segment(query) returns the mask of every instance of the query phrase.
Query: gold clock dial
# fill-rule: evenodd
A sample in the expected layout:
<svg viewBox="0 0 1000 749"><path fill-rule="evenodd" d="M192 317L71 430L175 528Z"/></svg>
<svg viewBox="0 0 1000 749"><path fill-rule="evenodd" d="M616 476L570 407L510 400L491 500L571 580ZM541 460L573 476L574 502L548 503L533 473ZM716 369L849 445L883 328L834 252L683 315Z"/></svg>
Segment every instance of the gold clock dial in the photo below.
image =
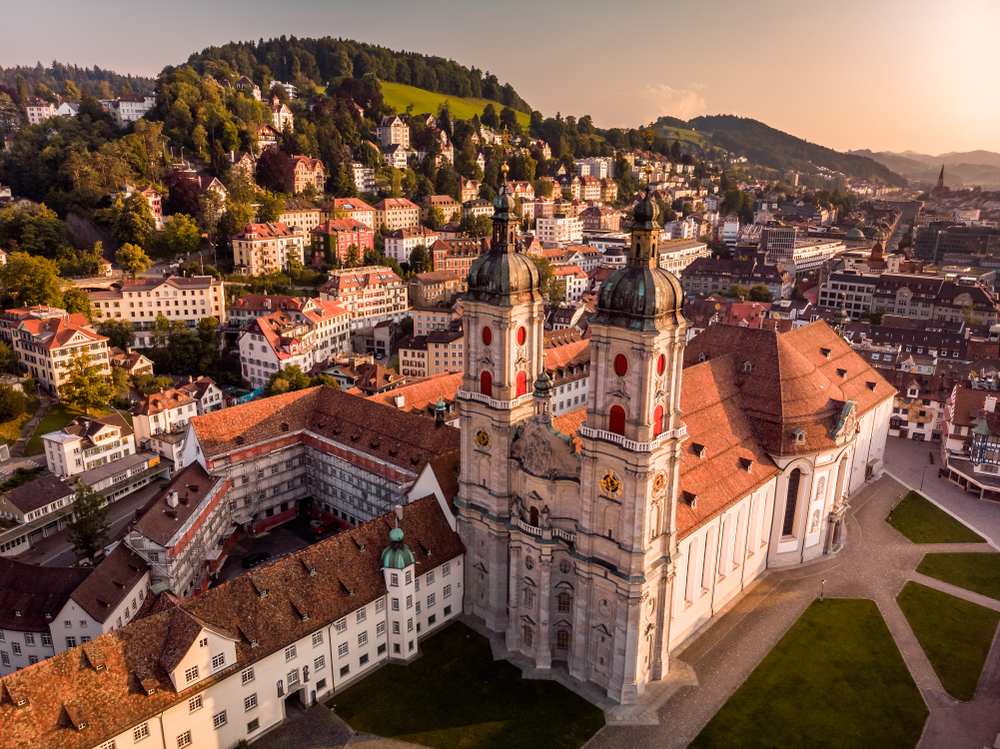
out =
<svg viewBox="0 0 1000 749"><path fill-rule="evenodd" d="M667 478L665 473L659 472L655 477L652 484L652 489L653 495L658 497L662 495L666 489L667 485Z"/></svg>
<svg viewBox="0 0 1000 749"><path fill-rule="evenodd" d="M474 441L476 446L484 450L489 450L492 443L492 439L490 433L482 427L478 427L474 432Z"/></svg>
<svg viewBox="0 0 1000 749"><path fill-rule="evenodd" d="M623 493L623 481L618 473L610 469L606 469L601 473L599 485L603 494L609 498L616 499Z"/></svg>

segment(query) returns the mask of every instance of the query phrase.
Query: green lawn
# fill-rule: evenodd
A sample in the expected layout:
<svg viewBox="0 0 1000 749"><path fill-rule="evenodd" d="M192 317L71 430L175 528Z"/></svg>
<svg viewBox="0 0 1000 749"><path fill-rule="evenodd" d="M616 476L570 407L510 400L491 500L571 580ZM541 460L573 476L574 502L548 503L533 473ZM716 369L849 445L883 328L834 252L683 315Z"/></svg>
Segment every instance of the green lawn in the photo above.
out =
<svg viewBox="0 0 1000 749"><path fill-rule="evenodd" d="M918 743L929 712L873 600L827 599L824 603L815 600L689 746L716 749L760 749L804 747L811 749L846 749L850 748L909 749Z"/></svg>
<svg viewBox="0 0 1000 749"><path fill-rule="evenodd" d="M78 416L83 415L83 411L61 403L55 403L41 420L28 440L24 454L26 456L38 455L44 453L44 445L41 437L50 432L61 429ZM106 415L110 411L104 410L94 410L91 415Z"/></svg>
<svg viewBox="0 0 1000 749"><path fill-rule="evenodd" d="M422 656L407 666L387 665L329 701L327 705L336 705L337 714L358 731L441 749L574 749L581 746L605 724L602 711L553 681L522 680L519 668L503 661L494 661L488 641L461 623L455 623L421 644Z"/></svg>
<svg viewBox="0 0 1000 749"><path fill-rule="evenodd" d="M454 116L460 119L470 119L475 115L481 115L487 104L493 104L498 114L504 108L501 103L478 98L465 98L436 93L403 84L383 82L382 87L384 103L395 108L400 113L405 112L408 105L413 104L413 114L431 113L437 115L440 106L447 100ZM530 123L530 115L517 111L517 118L522 127L527 129Z"/></svg>
<svg viewBox="0 0 1000 749"><path fill-rule="evenodd" d="M688 142L697 145L701 145L705 142L707 134L688 129L666 126L660 128L662 135L670 140L678 140L682 142ZM677 133L676 137L669 133Z"/></svg>
<svg viewBox="0 0 1000 749"><path fill-rule="evenodd" d="M886 521L902 534L915 543L985 543L985 539L914 491L910 491L893 509L891 522L887 516Z"/></svg>
<svg viewBox="0 0 1000 749"><path fill-rule="evenodd" d="M930 553L925 555L918 566L916 571L920 573L1000 601L1000 554L988 552L982 553Z"/></svg>
<svg viewBox="0 0 1000 749"><path fill-rule="evenodd" d="M958 700L970 701L974 698L982 669L1000 620L1000 613L909 580L897 597L899 605L946 691Z"/></svg>

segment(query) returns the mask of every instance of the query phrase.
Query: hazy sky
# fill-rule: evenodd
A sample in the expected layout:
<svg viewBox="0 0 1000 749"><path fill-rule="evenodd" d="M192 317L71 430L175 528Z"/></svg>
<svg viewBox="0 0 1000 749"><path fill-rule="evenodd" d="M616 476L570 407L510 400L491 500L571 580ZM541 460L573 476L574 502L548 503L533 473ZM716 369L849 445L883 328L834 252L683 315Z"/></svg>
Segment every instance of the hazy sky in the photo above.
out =
<svg viewBox="0 0 1000 749"><path fill-rule="evenodd" d="M0 65L64 62L153 76L165 65L183 62L191 52L232 40L288 35L342 37L443 56L494 73L546 115L591 115L599 127L643 125L663 114L687 118L703 114L729 113L755 118L790 133L836 149L911 150L932 154L979 149L1000 151L1000 95L998 91L1000 4L997 0L847 0L821 4L812 0L717 0L710 2L555 0L436 0L425 2L390 0L258 0L149 2L145 0L0 0Z"/></svg>

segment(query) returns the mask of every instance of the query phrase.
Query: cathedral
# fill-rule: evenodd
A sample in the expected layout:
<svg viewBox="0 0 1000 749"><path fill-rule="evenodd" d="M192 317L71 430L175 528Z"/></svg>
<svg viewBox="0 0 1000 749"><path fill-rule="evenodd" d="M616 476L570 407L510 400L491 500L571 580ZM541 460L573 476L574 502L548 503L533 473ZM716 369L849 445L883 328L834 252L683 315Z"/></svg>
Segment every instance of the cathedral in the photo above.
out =
<svg viewBox="0 0 1000 749"><path fill-rule="evenodd" d="M529 657L538 669L563 668L574 678L596 684L618 703L635 703L648 685L668 674L671 652L767 568L798 564L841 548L849 496L880 468L895 391L822 320L786 333L716 325L686 344L683 291L677 278L657 265L658 209L648 195L636 206L627 263L604 281L590 325L591 386L585 409L552 416L553 386L544 368L543 337L544 306L538 269L516 242L515 199L504 180L496 198L491 249L473 261L463 302L465 362L460 390L461 446L458 529L467 551L464 610L504 637L507 649Z"/></svg>

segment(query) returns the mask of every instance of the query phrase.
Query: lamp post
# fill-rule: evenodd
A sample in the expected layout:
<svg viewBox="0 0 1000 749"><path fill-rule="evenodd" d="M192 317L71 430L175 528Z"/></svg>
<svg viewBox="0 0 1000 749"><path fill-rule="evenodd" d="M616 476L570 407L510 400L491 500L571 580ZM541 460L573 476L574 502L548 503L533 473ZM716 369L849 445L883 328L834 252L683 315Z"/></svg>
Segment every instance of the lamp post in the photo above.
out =
<svg viewBox="0 0 1000 749"><path fill-rule="evenodd" d="M821 591L820 602L824 602L824 599L825 579L821 579Z"/></svg>

